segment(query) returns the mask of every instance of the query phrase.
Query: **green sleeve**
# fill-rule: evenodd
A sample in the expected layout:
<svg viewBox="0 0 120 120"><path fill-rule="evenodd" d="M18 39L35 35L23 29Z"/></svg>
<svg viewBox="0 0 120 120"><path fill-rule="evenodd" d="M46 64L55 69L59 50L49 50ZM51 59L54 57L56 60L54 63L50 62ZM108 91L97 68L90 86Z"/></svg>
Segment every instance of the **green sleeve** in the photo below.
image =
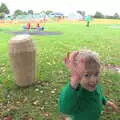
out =
<svg viewBox="0 0 120 120"><path fill-rule="evenodd" d="M105 105L106 105L107 99L103 94L101 85L99 83L98 88L100 89L100 93L102 98L102 104Z"/></svg>
<svg viewBox="0 0 120 120"><path fill-rule="evenodd" d="M78 90L77 89L73 89L69 83L63 90L61 93L59 102L60 108L60 112L64 113L65 114L71 115L75 113L77 111L78 107L77 103L78 99L77 95L78 97Z"/></svg>
<svg viewBox="0 0 120 120"><path fill-rule="evenodd" d="M103 105L106 105L107 99L105 96L102 96L102 101Z"/></svg>

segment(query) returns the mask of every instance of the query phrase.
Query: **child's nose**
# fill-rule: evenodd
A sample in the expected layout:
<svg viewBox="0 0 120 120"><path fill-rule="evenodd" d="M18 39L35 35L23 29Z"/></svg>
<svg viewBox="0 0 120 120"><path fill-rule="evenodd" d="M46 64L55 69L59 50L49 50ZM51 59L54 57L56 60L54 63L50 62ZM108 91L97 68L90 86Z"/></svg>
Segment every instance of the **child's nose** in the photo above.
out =
<svg viewBox="0 0 120 120"><path fill-rule="evenodd" d="M96 84L98 80L98 77L97 77L93 75L91 77L91 82L92 84Z"/></svg>

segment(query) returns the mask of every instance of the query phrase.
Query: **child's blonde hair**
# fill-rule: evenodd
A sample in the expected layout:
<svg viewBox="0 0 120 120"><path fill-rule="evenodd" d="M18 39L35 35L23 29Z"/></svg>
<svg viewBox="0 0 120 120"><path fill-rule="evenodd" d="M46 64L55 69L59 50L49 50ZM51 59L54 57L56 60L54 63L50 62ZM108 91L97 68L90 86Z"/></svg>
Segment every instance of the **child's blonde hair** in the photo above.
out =
<svg viewBox="0 0 120 120"><path fill-rule="evenodd" d="M85 50L87 49L83 50L80 50L77 56L76 57L76 62L77 64L81 62L82 59L82 62L85 62L85 69L89 70L87 69L93 69L100 70L100 62L98 54L90 50Z"/></svg>

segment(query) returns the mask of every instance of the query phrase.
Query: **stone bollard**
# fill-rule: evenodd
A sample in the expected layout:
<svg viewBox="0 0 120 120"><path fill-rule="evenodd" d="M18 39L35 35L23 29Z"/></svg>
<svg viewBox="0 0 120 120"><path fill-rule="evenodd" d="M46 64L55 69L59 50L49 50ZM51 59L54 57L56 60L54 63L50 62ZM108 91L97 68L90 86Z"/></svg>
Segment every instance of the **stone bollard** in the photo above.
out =
<svg viewBox="0 0 120 120"><path fill-rule="evenodd" d="M16 84L22 87L28 86L34 83L36 78L35 69L35 56L36 52L33 42L32 44L32 40L30 36L28 35L17 35L8 42L9 57L11 62L14 74L15 74Z"/></svg>

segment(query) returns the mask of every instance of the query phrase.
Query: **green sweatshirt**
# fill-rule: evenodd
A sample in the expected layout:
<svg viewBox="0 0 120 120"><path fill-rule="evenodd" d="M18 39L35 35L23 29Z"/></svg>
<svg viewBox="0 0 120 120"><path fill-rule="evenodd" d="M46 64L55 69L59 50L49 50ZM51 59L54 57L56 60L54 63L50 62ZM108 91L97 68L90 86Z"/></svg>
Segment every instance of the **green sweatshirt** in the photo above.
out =
<svg viewBox="0 0 120 120"><path fill-rule="evenodd" d="M97 86L95 91L92 91L92 92L85 89L80 86L76 89L73 89L69 83L63 90L61 93L60 98L59 104L60 106L60 112L61 112L72 117L72 120L99 120L101 111L102 110L102 106L106 104L106 99L102 94L101 88L99 84Z"/></svg>

